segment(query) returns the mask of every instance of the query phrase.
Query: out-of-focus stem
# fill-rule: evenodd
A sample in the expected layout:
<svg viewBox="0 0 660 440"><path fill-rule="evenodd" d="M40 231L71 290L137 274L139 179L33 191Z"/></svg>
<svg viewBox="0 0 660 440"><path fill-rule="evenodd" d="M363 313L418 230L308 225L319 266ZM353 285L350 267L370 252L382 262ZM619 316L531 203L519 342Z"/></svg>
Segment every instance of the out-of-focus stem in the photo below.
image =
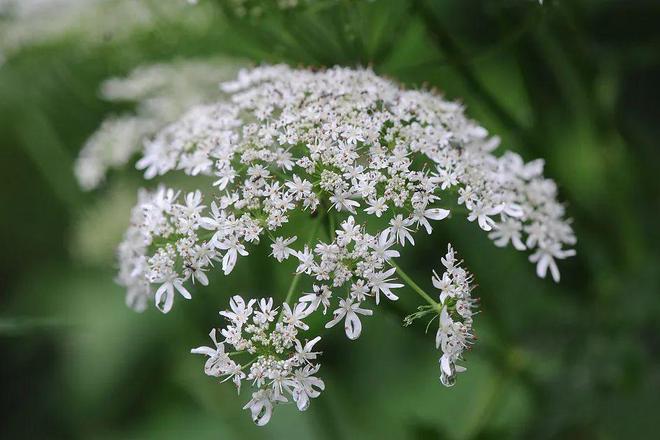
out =
<svg viewBox="0 0 660 440"><path fill-rule="evenodd" d="M514 133L524 142L530 142L530 137L528 131L510 114L488 90L479 79L468 62L466 62L464 55L449 33L443 27L435 17L434 11L428 6L425 0L415 0L414 7L424 24L429 35L433 40L436 45L445 55L451 66L455 68L458 72L468 88L475 94L500 122L504 126L509 130Z"/></svg>

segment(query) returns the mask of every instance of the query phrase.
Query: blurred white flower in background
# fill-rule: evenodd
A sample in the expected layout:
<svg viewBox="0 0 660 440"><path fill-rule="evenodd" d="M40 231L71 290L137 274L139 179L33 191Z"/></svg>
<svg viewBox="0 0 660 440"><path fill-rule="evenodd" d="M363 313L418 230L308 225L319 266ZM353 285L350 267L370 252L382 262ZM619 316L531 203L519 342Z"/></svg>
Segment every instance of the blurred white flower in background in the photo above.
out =
<svg viewBox="0 0 660 440"><path fill-rule="evenodd" d="M209 22L210 18L202 4L192 9L184 0L4 0L0 0L0 52L4 52L6 58L26 47L37 44L50 43L61 38L70 38L77 43L88 44L97 44L130 36L135 31L156 26L164 20L173 20L178 23L194 23L199 26Z"/></svg>
<svg viewBox="0 0 660 440"><path fill-rule="evenodd" d="M75 173L81 187L87 190L95 188L103 181L109 169L124 166L134 154L142 148L142 141L178 117L193 105L213 101L222 96L218 83L235 75L240 66L238 62L223 58L209 58L198 60L180 60L171 62L139 67L126 77L109 79L102 84L101 95L105 100L131 102L136 104L135 112L108 117L86 143L80 153L75 165Z"/></svg>

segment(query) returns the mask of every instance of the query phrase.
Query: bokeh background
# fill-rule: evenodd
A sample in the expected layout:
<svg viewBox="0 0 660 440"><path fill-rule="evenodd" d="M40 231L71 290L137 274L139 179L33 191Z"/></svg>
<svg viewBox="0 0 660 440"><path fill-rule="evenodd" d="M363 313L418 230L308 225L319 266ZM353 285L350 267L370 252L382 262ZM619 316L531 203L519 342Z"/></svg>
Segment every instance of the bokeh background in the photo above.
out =
<svg viewBox="0 0 660 440"><path fill-rule="evenodd" d="M206 438L283 439L657 438L660 408L660 232L660 2L653 0L507 0L317 0L281 11L274 1L243 1L247 14L236 8L240 1L186 0L0 0L0 415L0 437L54 439ZM458 219L447 222L400 260L424 287L450 239L477 277L482 310L476 322L479 341L467 356L468 370L451 390L441 386L433 333L425 334L423 321L404 329L401 318L417 306L413 294L366 321L362 338L350 343L339 330L325 334L322 374L328 389L304 414L289 406L280 407L266 428L255 428L231 385L221 385L203 374L201 358L189 354L189 349L207 342L207 330L220 322L217 313L235 292L277 296L286 289L288 272L257 258L243 259L229 279L220 279L166 316L153 309L138 315L125 307L122 289L114 284L114 252L142 179L132 167L113 173L97 191L81 192L72 173L73 161L84 142L109 115L133 110L130 103L109 103L99 96L100 83L111 76L123 76L139 65L219 56L249 64L280 62L306 66L367 65L410 86L435 87L467 105L468 113L503 138L503 147L517 151L527 159L546 158L546 174L557 181L578 235L577 257L561 262L562 283L538 279L523 253L496 248L474 226Z"/></svg>

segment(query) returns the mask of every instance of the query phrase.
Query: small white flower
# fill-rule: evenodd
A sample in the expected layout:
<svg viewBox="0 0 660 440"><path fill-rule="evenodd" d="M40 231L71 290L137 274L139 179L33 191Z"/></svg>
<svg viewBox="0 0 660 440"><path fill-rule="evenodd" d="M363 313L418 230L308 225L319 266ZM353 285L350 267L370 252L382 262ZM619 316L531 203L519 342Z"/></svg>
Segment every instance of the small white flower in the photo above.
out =
<svg viewBox="0 0 660 440"><path fill-rule="evenodd" d="M309 195L312 191L312 186L311 182L302 179L297 175L294 174L291 181L287 181L285 184L289 189L289 190L296 200L301 200Z"/></svg>
<svg viewBox="0 0 660 440"><path fill-rule="evenodd" d="M273 310L273 299L271 298L267 299L263 298L258 301L259 309L254 311L254 318L255 323L260 324L266 324L273 321L276 316L276 310Z"/></svg>
<svg viewBox="0 0 660 440"><path fill-rule="evenodd" d="M332 296L331 290L326 286L313 285L314 293L307 293L300 297L299 302L304 303L308 303L309 305L307 312L308 314L313 312L317 310L319 306L323 306L323 314L325 315L330 304L330 300Z"/></svg>
<svg viewBox="0 0 660 440"><path fill-rule="evenodd" d="M247 304L246 304L244 299L240 295L235 295L230 299L230 303L231 311L221 311L220 315L225 317L232 321L235 325L239 327L246 323L249 317L253 311L253 307L252 307L256 300L254 299L249 300Z"/></svg>
<svg viewBox="0 0 660 440"><path fill-rule="evenodd" d="M390 222L390 226L389 230L392 235L396 237L396 238L402 246L405 246L406 241L407 241L414 246L414 240L411 234L411 229L408 228L413 225L413 220L408 218L404 219L402 215L398 213Z"/></svg>
<svg viewBox="0 0 660 440"><path fill-rule="evenodd" d="M350 296L356 300L356 301L360 302L365 301L366 297L370 295L370 291L368 286L363 280L359 280L351 285L350 292Z"/></svg>
<svg viewBox="0 0 660 440"><path fill-rule="evenodd" d="M204 346L192 349L190 353L197 354L202 354L208 356L205 366L205 374L218 377L221 375L226 373L228 368L230 365L230 359L224 351L224 344L217 342L215 328L209 334L216 348L213 348Z"/></svg>
<svg viewBox="0 0 660 440"><path fill-rule="evenodd" d="M343 246L345 246L356 238L360 232L360 226L355 224L355 220L353 216L350 216L347 220L341 223L341 230L336 231L337 241Z"/></svg>
<svg viewBox="0 0 660 440"><path fill-rule="evenodd" d="M537 264L536 270L538 277L545 278L548 268L549 268L555 282L560 282L560 274L554 258L562 259L576 255L575 254L575 250L562 250L560 243L553 243L549 244L541 243L534 254L530 255L529 260Z"/></svg>
<svg viewBox="0 0 660 440"><path fill-rule="evenodd" d="M353 341L361 335L362 325L358 315L370 316L374 313L370 310L360 308L360 304L353 302L353 298L348 298L346 299L340 299L339 306L333 313L334 318L325 325L326 328L331 328L342 320L345 320L345 330L346 336Z"/></svg>
<svg viewBox="0 0 660 440"><path fill-rule="evenodd" d="M271 246L272 250L271 254L279 263L286 259L291 255L294 255L296 252L288 246L296 241L298 237L294 236L289 238L277 237L274 242Z"/></svg>
<svg viewBox="0 0 660 440"><path fill-rule="evenodd" d="M155 298L155 302L158 308L164 313L168 313L172 308L174 297L174 292L175 288L185 299L191 299L191 296L187 289L183 286L183 281L174 275L170 275L156 291Z"/></svg>
<svg viewBox="0 0 660 440"><path fill-rule="evenodd" d="M253 393L250 401L245 405L243 409L249 409L251 413L253 421L259 426L263 426L267 424L272 416L273 408L273 403L282 402L287 402L286 398L274 392L270 389L264 389Z"/></svg>
<svg viewBox="0 0 660 440"><path fill-rule="evenodd" d="M391 289L403 287L403 284L390 282L394 279L390 278L396 270L395 268L390 268L389 270L382 272L378 272L374 273L369 276L369 282L372 287L372 291L375 295L377 305L380 301L380 293L382 293L389 299L393 301L398 300L398 296L393 293Z"/></svg>
<svg viewBox="0 0 660 440"><path fill-rule="evenodd" d="M315 344L321 340L321 336L317 336L311 340L306 342L304 346L302 344L299 340L295 340L296 353L294 356L297 361L301 364L304 363L308 363L311 361L316 360L317 356L322 352L316 352L312 351Z"/></svg>
<svg viewBox="0 0 660 440"><path fill-rule="evenodd" d="M283 321L286 323L303 330L309 330L309 326L302 321L309 315L307 308L307 304L303 303L296 303L292 309L286 302L283 306Z"/></svg>
<svg viewBox="0 0 660 440"><path fill-rule="evenodd" d="M525 245L522 241L521 235L522 229L522 224L518 221L514 219L507 219L496 226L498 227L488 235L491 240L493 240L494 244L499 247L505 247L510 241L515 249L522 251L526 249Z"/></svg>
<svg viewBox="0 0 660 440"><path fill-rule="evenodd" d="M365 213L366 212L371 215L376 215L379 219L387 209L387 205L384 196L377 199L371 198L366 201L369 207L365 209Z"/></svg>
<svg viewBox="0 0 660 440"><path fill-rule="evenodd" d="M450 211L446 209L436 208L430 208L432 209L420 210L416 210L412 219L424 227L429 235L432 233L432 227L427 219L435 220L439 221L449 217Z"/></svg>
<svg viewBox="0 0 660 440"><path fill-rule="evenodd" d="M310 398L317 398L325 388L324 382L320 379L314 376L318 370L318 366L305 365L302 369L298 369L295 374L295 379L288 382L293 385L292 397L296 403L299 411L305 411L309 406Z"/></svg>
<svg viewBox="0 0 660 440"><path fill-rule="evenodd" d="M502 205L494 207L485 206L482 202L478 202L473 208L468 216L468 221L472 222L477 220L480 227L485 231L491 231L496 225L495 221L490 217L501 213L503 209Z"/></svg>
<svg viewBox="0 0 660 440"><path fill-rule="evenodd" d="M329 199L333 207L338 211L347 211L353 214L356 214L355 208L359 207L360 203L350 198L351 196L349 193L341 191L333 194Z"/></svg>
<svg viewBox="0 0 660 440"><path fill-rule="evenodd" d="M299 251L294 254L299 259L300 263L296 270L297 273L305 273L310 274L314 267L314 256L310 249L306 245L303 251Z"/></svg>
<svg viewBox="0 0 660 440"><path fill-rule="evenodd" d="M222 266L224 274L227 275L232 272L237 260L238 255L246 256L249 254L246 250L244 245L239 242L234 236L217 244L218 249L225 250L227 251L224 256L222 262Z"/></svg>
<svg viewBox="0 0 660 440"><path fill-rule="evenodd" d="M390 230L383 230L378 237L378 241L370 245L374 251L374 254L379 258L385 261L387 261L393 258L398 258L401 254L396 250L390 248L395 244L395 239L390 237Z"/></svg>

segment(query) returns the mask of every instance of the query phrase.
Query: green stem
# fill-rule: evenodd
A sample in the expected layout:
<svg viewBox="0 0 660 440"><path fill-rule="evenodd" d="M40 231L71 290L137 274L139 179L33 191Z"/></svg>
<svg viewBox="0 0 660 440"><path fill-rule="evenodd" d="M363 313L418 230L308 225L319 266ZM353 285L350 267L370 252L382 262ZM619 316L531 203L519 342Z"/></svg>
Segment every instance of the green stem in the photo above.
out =
<svg viewBox="0 0 660 440"><path fill-rule="evenodd" d="M293 278L287 293L284 303L289 304L292 296L299 282L301 275L301 273L296 273L294 277ZM280 314L280 319L281 321L282 314Z"/></svg>
<svg viewBox="0 0 660 440"><path fill-rule="evenodd" d="M333 237L335 232L335 224L334 213L328 212L328 225L329 231L328 229L329 238L329 242L333 241Z"/></svg>
<svg viewBox="0 0 660 440"><path fill-rule="evenodd" d="M392 261L388 262L394 267L405 283L419 295L435 309L439 311L441 307L439 303L438 303L418 285L413 281L411 277L406 274L398 265Z"/></svg>
<svg viewBox="0 0 660 440"><path fill-rule="evenodd" d="M291 299L296 288L300 280L302 273L296 273L293 278L284 301L285 304L290 304ZM321 222L321 218L314 220L310 235L306 244L310 245L312 241L315 238L318 227ZM283 308L278 318L278 322L280 322L283 316Z"/></svg>
<svg viewBox="0 0 660 440"><path fill-rule="evenodd" d="M241 367L241 370L243 370L247 368L252 364L258 359L258 356L252 359L247 363Z"/></svg>

